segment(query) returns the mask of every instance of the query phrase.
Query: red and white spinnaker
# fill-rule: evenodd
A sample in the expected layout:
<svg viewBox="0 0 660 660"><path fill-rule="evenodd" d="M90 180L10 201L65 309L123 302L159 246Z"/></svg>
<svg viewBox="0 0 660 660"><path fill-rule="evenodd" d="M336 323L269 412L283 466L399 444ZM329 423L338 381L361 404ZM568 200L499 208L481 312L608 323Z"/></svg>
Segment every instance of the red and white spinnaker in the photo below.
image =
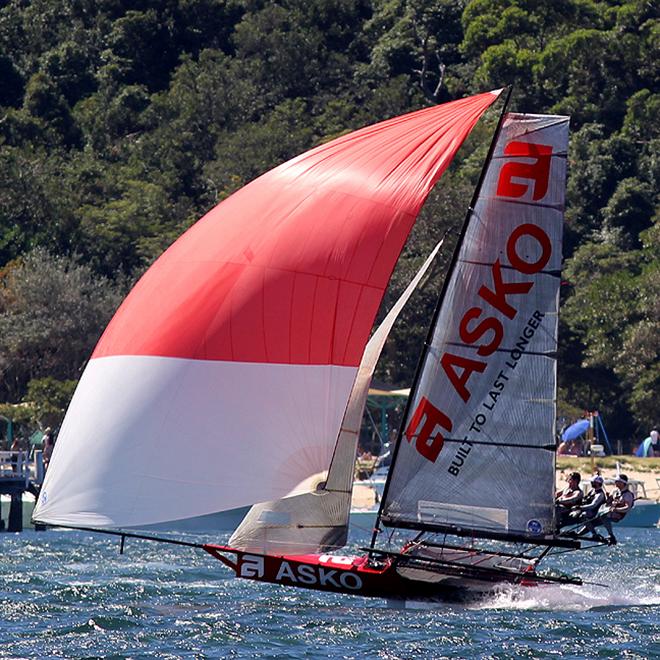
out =
<svg viewBox="0 0 660 660"><path fill-rule="evenodd" d="M499 92L482 94L415 112L353 132L301 155L261 176L215 207L180 238L150 268L126 298L100 340L84 372L66 416L33 517L41 522L73 526L135 526L200 515L302 493L307 478L328 468L346 406L374 320L398 256L427 195L483 112L496 100Z"/></svg>

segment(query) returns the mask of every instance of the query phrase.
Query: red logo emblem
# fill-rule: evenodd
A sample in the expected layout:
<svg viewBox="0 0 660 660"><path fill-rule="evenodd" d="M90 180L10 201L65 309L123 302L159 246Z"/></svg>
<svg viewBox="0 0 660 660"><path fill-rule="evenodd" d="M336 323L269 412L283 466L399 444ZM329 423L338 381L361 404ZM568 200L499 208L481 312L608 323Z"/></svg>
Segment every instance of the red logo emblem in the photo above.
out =
<svg viewBox="0 0 660 660"><path fill-rule="evenodd" d="M546 195L549 181L552 146L516 141L511 141L504 149L505 156L533 158L534 162L530 163L508 162L501 168L496 196L519 198L525 195L531 184L533 187L532 200L539 201Z"/></svg>

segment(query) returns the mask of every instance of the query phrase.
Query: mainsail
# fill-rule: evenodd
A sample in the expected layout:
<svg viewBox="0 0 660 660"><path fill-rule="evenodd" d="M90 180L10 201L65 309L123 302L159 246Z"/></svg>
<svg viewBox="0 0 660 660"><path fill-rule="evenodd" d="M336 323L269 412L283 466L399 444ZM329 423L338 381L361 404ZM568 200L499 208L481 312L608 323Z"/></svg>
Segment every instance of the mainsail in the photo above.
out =
<svg viewBox="0 0 660 660"><path fill-rule="evenodd" d="M567 117L511 114L506 115L443 297L410 404L380 512L385 525L437 531L460 531L489 536L553 534L554 447L557 331L568 126Z"/></svg>
<svg viewBox="0 0 660 660"><path fill-rule="evenodd" d="M213 209L165 252L138 282L110 322L83 374L64 421L33 518L49 524L102 527L133 526L191 517L307 492L314 475L328 469L346 407L373 322L400 251L425 198L483 112L497 99L498 92L482 94L412 113L351 133L299 156L253 181Z"/></svg>

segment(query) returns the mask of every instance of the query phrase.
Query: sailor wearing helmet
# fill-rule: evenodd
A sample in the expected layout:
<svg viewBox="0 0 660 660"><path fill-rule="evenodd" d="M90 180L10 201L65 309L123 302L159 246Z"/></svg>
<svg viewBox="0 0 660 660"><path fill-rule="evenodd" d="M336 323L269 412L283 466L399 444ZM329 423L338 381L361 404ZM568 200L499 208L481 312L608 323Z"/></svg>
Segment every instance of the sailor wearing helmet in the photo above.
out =
<svg viewBox="0 0 660 660"><path fill-rule="evenodd" d="M576 507L582 503L584 494L579 485L581 478L580 472L571 472L567 480L567 487L563 490L557 492L555 498L555 507L557 524L558 528L569 524L573 524L574 520L571 519L571 511Z"/></svg>
<svg viewBox="0 0 660 660"><path fill-rule="evenodd" d="M607 498L607 494L603 487L604 482L603 477L597 474L592 477L591 482L591 489L585 498L581 507L580 508L588 519L594 518L596 516L601 505L605 503Z"/></svg>

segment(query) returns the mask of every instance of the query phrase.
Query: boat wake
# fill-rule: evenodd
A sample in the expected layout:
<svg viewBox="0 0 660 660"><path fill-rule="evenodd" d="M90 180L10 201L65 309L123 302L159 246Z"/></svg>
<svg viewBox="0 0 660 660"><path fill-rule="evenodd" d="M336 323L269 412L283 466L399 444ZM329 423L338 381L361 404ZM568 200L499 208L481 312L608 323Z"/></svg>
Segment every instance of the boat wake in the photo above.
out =
<svg viewBox="0 0 660 660"><path fill-rule="evenodd" d="M531 610L546 611L574 611L607 610L635 606L660 606L660 587L654 584L638 585L633 589L628 586L613 584L608 586L590 585L550 585L532 589L527 587L517 586L504 587L488 599L472 605L469 609L505 609L521 611Z"/></svg>
<svg viewBox="0 0 660 660"><path fill-rule="evenodd" d="M427 601L404 601L392 600L388 601L388 607L393 609L420 610L444 609L448 607L466 609L474 611L489 610L582 612L587 611L608 611L633 607L657 607L660 603L660 585L653 580L643 581L626 580L619 576L607 576L604 581L608 584L560 585L545 585L537 587L529 587L517 585L502 585L493 594L473 603L461 605Z"/></svg>

